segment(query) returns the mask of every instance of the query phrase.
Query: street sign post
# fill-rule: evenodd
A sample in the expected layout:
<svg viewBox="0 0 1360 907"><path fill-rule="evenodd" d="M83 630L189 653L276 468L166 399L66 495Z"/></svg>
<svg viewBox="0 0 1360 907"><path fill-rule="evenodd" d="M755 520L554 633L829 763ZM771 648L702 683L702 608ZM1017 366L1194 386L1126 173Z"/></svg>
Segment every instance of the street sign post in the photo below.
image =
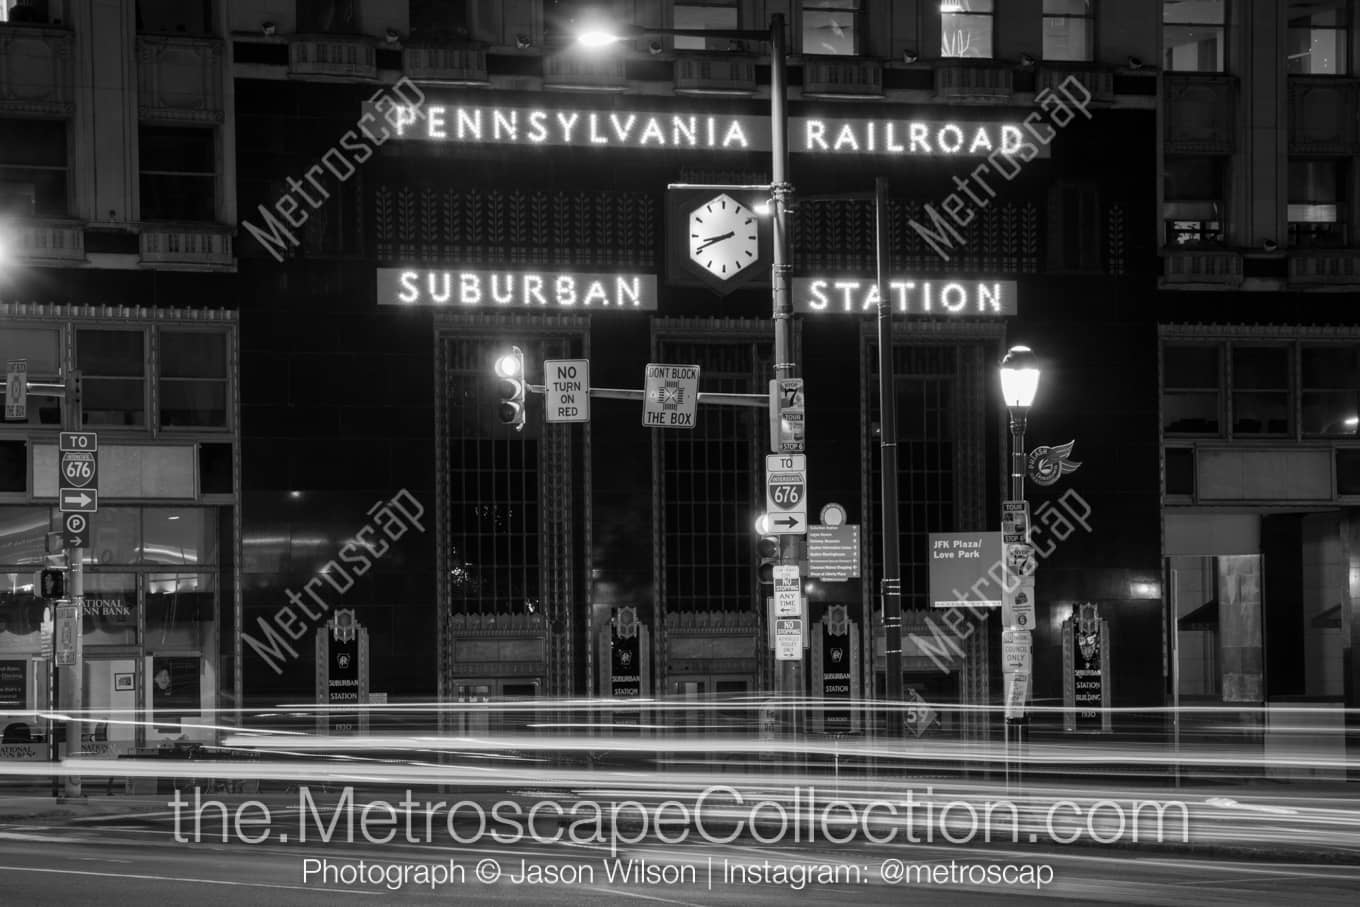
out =
<svg viewBox="0 0 1360 907"><path fill-rule="evenodd" d="M786 379L772 379L769 384L771 441L770 448L773 453L802 453L805 449L806 436L804 382L801 378Z"/></svg>
<svg viewBox="0 0 1360 907"><path fill-rule="evenodd" d="M800 574L798 565L775 565L773 571L775 618L802 617L802 595Z"/></svg>
<svg viewBox="0 0 1360 907"><path fill-rule="evenodd" d="M1024 544L1028 542L1030 519L1028 502L1021 500L1015 501L1009 500L1002 503L1002 528L1004 544Z"/></svg>
<svg viewBox="0 0 1360 907"><path fill-rule="evenodd" d="M27 420L26 408L28 359L19 359L7 361L6 405L5 420Z"/></svg>
<svg viewBox="0 0 1360 907"><path fill-rule="evenodd" d="M590 400L589 359L573 359L569 360L548 360L544 362L545 414L547 422L588 422L590 418Z"/></svg>
<svg viewBox="0 0 1360 907"><path fill-rule="evenodd" d="M93 452L98 450L98 437L96 432L86 432L64 431L59 433L59 451L64 452Z"/></svg>
<svg viewBox="0 0 1360 907"><path fill-rule="evenodd" d="M643 427L694 429L697 408L700 366L649 363L646 367L645 377Z"/></svg>
<svg viewBox="0 0 1360 907"><path fill-rule="evenodd" d="M775 636L776 638L775 655L777 661L798 661L802 660L803 640L803 622L801 618L777 618L776 623Z"/></svg>
<svg viewBox="0 0 1360 907"><path fill-rule="evenodd" d="M767 510L772 531L779 535L807 535L807 521L806 454L771 454L766 457L767 483Z"/></svg>
<svg viewBox="0 0 1360 907"><path fill-rule="evenodd" d="M63 527L63 543L66 548L87 548L90 544L90 520L84 513L64 513L62 517Z"/></svg>

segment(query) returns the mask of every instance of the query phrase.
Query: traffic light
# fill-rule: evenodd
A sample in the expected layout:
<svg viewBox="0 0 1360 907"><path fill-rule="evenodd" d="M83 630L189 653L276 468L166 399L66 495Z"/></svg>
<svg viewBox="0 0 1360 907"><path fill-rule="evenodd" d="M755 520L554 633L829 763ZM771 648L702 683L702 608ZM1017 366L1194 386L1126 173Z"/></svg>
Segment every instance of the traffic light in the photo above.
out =
<svg viewBox="0 0 1360 907"><path fill-rule="evenodd" d="M757 572L758 578L761 585L772 585L774 577L773 570L779 559L780 551L780 542L778 537L772 536L762 536L757 543L757 549L760 560Z"/></svg>
<svg viewBox="0 0 1360 907"><path fill-rule="evenodd" d="M65 599L65 572L59 569L49 568L39 571L36 584L39 597L46 599Z"/></svg>
<svg viewBox="0 0 1360 907"><path fill-rule="evenodd" d="M512 425L516 431L522 431L525 423L525 378L524 357L520 348L516 346L496 360L495 372L498 377L500 400L498 407L498 417L503 424Z"/></svg>

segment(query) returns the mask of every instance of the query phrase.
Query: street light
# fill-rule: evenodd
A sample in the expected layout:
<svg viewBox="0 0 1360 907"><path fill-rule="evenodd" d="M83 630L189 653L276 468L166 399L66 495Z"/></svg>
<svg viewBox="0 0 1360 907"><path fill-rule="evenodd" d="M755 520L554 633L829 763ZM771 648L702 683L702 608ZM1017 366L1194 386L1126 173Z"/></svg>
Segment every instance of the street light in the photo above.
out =
<svg viewBox="0 0 1360 907"><path fill-rule="evenodd" d="M772 257L772 319L774 331L774 379L797 378L798 368L793 349L793 315L789 285L790 266L787 218L792 192L788 179L787 51L784 14L773 13L767 30L729 29L682 29L632 25L609 27L597 20L578 31L578 40L583 46L597 48L645 36L679 36L769 43L770 51L771 191ZM780 661L779 687L787 695L803 695L802 660L795 661ZM797 536L780 535L778 562L785 565L798 563Z"/></svg>
<svg viewBox="0 0 1360 907"><path fill-rule="evenodd" d="M1012 443L1010 501L1024 502L1024 484L1027 466L1024 438L1028 414L1037 392L1041 373L1037 357L1029 347L1018 344L1009 350L1000 364L1000 376L1003 400L1008 410ZM1017 746L1022 746L1024 734L1023 700L1021 700L1021 716L1005 718L1008 741L1013 727ZM1018 639L1028 639L1028 633L1019 627L1003 628L1003 646L1009 634ZM1008 573L1017 567L1008 549L1006 560ZM1027 687L1031 679L1025 676L1024 682ZM1019 577L1008 577L1008 582L1015 581ZM1009 701L1010 691L1006 690L1004 694ZM1028 523L1027 517L1024 524L1027 533ZM1006 712L1010 711L1008 700ZM1026 535L1024 543L1029 543Z"/></svg>

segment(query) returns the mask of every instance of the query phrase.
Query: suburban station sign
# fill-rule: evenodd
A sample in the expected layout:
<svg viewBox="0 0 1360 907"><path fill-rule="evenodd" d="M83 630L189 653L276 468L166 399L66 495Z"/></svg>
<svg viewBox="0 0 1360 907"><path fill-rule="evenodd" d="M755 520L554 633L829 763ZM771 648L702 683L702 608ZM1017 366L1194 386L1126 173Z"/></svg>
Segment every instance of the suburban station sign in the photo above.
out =
<svg viewBox="0 0 1360 907"><path fill-rule="evenodd" d="M395 138L467 145L561 146L716 151L759 151L771 148L770 123L767 115L729 115L683 111L660 112L607 110L578 107L553 109L465 104L427 98L419 108L406 107L386 118L396 126ZM1048 147L1037 132L1020 120L1010 121L927 118L793 117L789 119L790 152L829 155L874 154L921 156L986 157L994 153L1021 156L1024 160L1048 156Z"/></svg>
<svg viewBox="0 0 1360 907"><path fill-rule="evenodd" d="M900 315L999 317L1017 314L1017 285L1015 281L1006 280L897 277L889 280L888 299L894 313ZM792 290L794 312L813 314L875 314L880 299L877 282L870 278L842 277L794 277Z"/></svg>
<svg viewBox="0 0 1360 907"><path fill-rule="evenodd" d="M380 305L407 306L445 306L469 309L494 309L517 308L590 310L648 311L657 309L656 276L647 274L636 274L449 269L380 268L376 272L377 300Z"/></svg>

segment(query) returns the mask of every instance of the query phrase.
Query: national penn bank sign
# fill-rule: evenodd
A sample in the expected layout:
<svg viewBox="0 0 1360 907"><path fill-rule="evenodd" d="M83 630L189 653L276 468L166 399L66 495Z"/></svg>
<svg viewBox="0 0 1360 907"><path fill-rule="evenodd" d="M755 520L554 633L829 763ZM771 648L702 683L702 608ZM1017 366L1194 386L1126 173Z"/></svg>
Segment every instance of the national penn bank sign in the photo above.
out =
<svg viewBox="0 0 1360 907"><path fill-rule="evenodd" d="M771 142L769 117L691 112L653 112L580 108L537 108L445 103L430 99L420 108L401 108L388 120L396 126L393 138L455 145L540 146L690 150L715 152L770 150ZM987 157L994 154L1030 159L1049 156L1048 144L1033 127L1046 125L1033 114L1021 121L979 121L937 118L790 117L789 138L791 152L826 155L875 154L910 156Z"/></svg>
<svg viewBox="0 0 1360 907"><path fill-rule="evenodd" d="M605 273L545 270L435 269L409 267L376 269L376 297L379 305L394 306L456 308L469 311L493 309L598 311L604 313L658 310L657 276L637 273ZM1000 317L1017 314L1017 282L1008 279L895 276L889 280L887 298L894 314L945 317ZM794 311L811 316L844 316L876 313L880 297L876 282L869 278L843 277L794 277L790 294Z"/></svg>

